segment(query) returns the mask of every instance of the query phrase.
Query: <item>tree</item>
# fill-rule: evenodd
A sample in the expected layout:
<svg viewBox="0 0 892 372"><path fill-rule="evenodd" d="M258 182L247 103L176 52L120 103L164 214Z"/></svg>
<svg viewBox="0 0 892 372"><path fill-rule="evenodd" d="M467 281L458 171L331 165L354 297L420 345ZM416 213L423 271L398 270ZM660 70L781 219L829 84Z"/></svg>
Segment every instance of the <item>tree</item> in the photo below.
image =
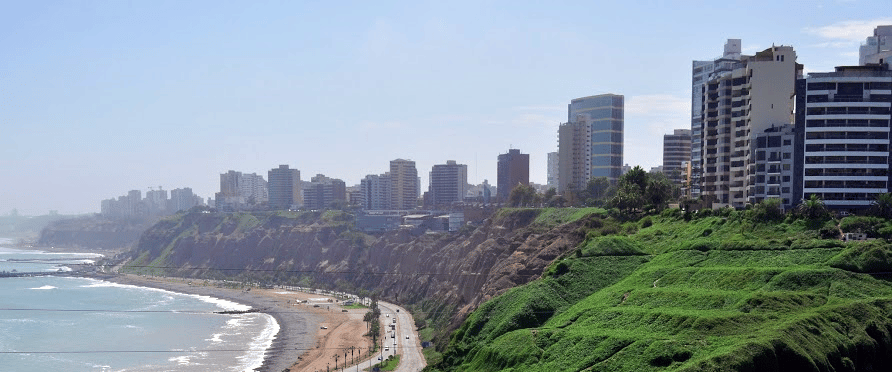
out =
<svg viewBox="0 0 892 372"><path fill-rule="evenodd" d="M610 201L611 206L626 212L632 212L643 207L645 199L644 198L640 188L636 184L629 182L620 182L613 197Z"/></svg>
<svg viewBox="0 0 892 372"><path fill-rule="evenodd" d="M869 210L870 214L877 217L887 218L888 219L892 218L892 193L885 193L877 195L875 200L873 201Z"/></svg>
<svg viewBox="0 0 892 372"><path fill-rule="evenodd" d="M781 220L785 216L781 208L781 201L777 198L768 198L753 206L753 207L749 212L750 218L755 222L772 222Z"/></svg>
<svg viewBox="0 0 892 372"><path fill-rule="evenodd" d="M823 200L819 198L817 194L811 194L809 199L804 199L801 204L797 208L797 213L802 217L813 220L829 218L829 212Z"/></svg>
<svg viewBox="0 0 892 372"><path fill-rule="evenodd" d="M557 193L555 188L551 187L553 188L550 188L545 192L543 196L543 200L547 201L554 197Z"/></svg>
<svg viewBox="0 0 892 372"><path fill-rule="evenodd" d="M644 190L644 196L646 204L648 207L657 211L661 211L667 207L668 201L672 198L673 192L673 185L664 173L656 173L648 175L647 185Z"/></svg>
<svg viewBox="0 0 892 372"><path fill-rule="evenodd" d="M646 188L649 178L648 173L643 170L640 166L636 166L625 174L620 177L620 181L633 184L637 186L640 190L644 190Z"/></svg>
<svg viewBox="0 0 892 372"><path fill-rule="evenodd" d="M508 199L509 205L514 207L525 206L532 206L541 203L541 198L533 187L529 185L519 184L510 193Z"/></svg>
<svg viewBox="0 0 892 372"><path fill-rule="evenodd" d="M639 166L637 166L619 178L613 196L610 200L610 206L617 208L626 212L633 212L637 210L643 211L653 209L659 211L665 208L672 196L672 184L664 174L660 173L648 174Z"/></svg>
<svg viewBox="0 0 892 372"><path fill-rule="evenodd" d="M603 205L605 200L609 197L612 185L607 177L596 177L591 179L587 182L586 187L582 192L580 199L584 200L587 205L592 206L598 206Z"/></svg>

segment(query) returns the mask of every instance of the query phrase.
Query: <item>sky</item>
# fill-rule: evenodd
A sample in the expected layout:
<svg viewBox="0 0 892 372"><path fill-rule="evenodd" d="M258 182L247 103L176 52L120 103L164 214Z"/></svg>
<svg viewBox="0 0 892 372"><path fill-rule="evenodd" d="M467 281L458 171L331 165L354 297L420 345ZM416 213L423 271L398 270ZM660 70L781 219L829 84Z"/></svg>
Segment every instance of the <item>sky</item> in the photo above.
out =
<svg viewBox="0 0 892 372"><path fill-rule="evenodd" d="M431 166L451 160L468 165L469 184L495 183L497 156L514 147L530 155L530 181L545 184L547 152L557 151L557 127L567 120L567 104L574 98L607 93L625 95L624 162L647 170L662 163L662 135L690 126L691 61L720 57L726 38L741 38L744 54L778 45L792 45L807 72L832 71L834 66L858 64L858 47L877 25L892 24L887 1L643 1L639 2L405 1L26 1L0 0L0 214L40 215L55 210L62 214L98 213L101 200L126 194L128 190L189 188L206 199L219 190L219 174L230 170L263 175L281 163L300 170L304 181L319 173L356 185L365 175L385 173L391 159L414 159L425 191Z"/></svg>

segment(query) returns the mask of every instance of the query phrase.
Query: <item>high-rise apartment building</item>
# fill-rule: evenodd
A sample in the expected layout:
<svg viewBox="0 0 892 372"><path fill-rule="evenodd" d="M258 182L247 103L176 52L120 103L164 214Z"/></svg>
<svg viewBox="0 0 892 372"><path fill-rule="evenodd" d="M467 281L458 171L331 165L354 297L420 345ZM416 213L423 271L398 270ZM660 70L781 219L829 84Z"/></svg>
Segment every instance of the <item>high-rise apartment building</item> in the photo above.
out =
<svg viewBox="0 0 892 372"><path fill-rule="evenodd" d="M168 211L173 213L175 212L188 210L193 207L201 204L201 198L194 195L191 188L185 187L187 188L179 188L171 190L170 195L171 196L168 202Z"/></svg>
<svg viewBox="0 0 892 372"><path fill-rule="evenodd" d="M239 182L242 176L241 172L238 172L230 169L227 173L220 174L220 192L221 196L226 197L234 197L239 196Z"/></svg>
<svg viewBox="0 0 892 372"><path fill-rule="evenodd" d="M875 28L873 36L868 37L863 45L861 45L859 52L859 65L890 63L892 58L892 25L884 25Z"/></svg>
<svg viewBox="0 0 892 372"><path fill-rule="evenodd" d="M547 182L546 184L548 188L553 188L557 189L559 181L558 182L559 166L559 152L551 152L547 154Z"/></svg>
<svg viewBox="0 0 892 372"><path fill-rule="evenodd" d="M235 211L244 209L249 206L258 205L268 202L268 186L266 181L262 176L255 173L249 174L230 170L226 173L220 174L220 192L215 194L215 204L218 209L225 211Z"/></svg>
<svg viewBox="0 0 892 372"><path fill-rule="evenodd" d="M701 197L715 208L726 206L741 207L754 201L756 160L751 152L752 138L770 128L793 125L793 103L796 79L801 76L802 66L796 63L796 54L791 46L774 46L750 56L742 56L740 61L731 61L728 67L711 73L703 87L701 114L702 119L701 148Z"/></svg>
<svg viewBox="0 0 892 372"><path fill-rule="evenodd" d="M400 159L390 161L391 202L391 209L409 210L416 209L418 204L418 199L420 195L420 184L416 167L415 166L415 161Z"/></svg>
<svg viewBox="0 0 892 372"><path fill-rule="evenodd" d="M807 199L814 195L820 197L829 208L851 210L867 208L875 199L878 194L889 192L892 173L890 169L890 134L892 128L892 73L888 63L863 66L847 66L837 67L834 72L812 73L797 82L797 107L805 107L796 113L797 134L804 144L802 198Z"/></svg>
<svg viewBox="0 0 892 372"><path fill-rule="evenodd" d="M260 204L268 202L268 188L267 181L262 176L255 173L240 173L238 184L239 195L244 199L244 203L249 205L254 204Z"/></svg>
<svg viewBox="0 0 892 372"><path fill-rule="evenodd" d="M385 210L391 208L391 178L389 172L381 175L368 175L361 180L360 187L361 199L360 204L364 210Z"/></svg>
<svg viewBox="0 0 892 372"><path fill-rule="evenodd" d="M624 99L622 95L604 94L573 99L568 106L568 122L563 124L559 128L558 175L558 192L565 192L570 189L582 190L591 178L606 177L611 181L616 181L622 174L623 157Z"/></svg>
<svg viewBox="0 0 892 372"><path fill-rule="evenodd" d="M691 130L685 129L677 129L671 134L664 135L663 142L663 157L662 170L670 180L677 184L682 182L685 171L685 163L690 162L691 150Z"/></svg>
<svg viewBox="0 0 892 372"><path fill-rule="evenodd" d="M529 154L522 154L519 149L510 149L507 153L498 155L497 172L497 197L503 201L507 200L510 193L518 184L529 185Z"/></svg>
<svg viewBox="0 0 892 372"><path fill-rule="evenodd" d="M288 165L281 165L277 168L274 168L268 171L268 183L269 207L274 210L282 210L301 205L302 205L300 183L300 171L296 169L290 169Z"/></svg>
<svg viewBox="0 0 892 372"><path fill-rule="evenodd" d="M448 160L446 164L438 164L433 166L430 173L429 188L430 203L436 206L447 206L451 204L463 201L468 183L467 178L467 165L462 164L458 164L453 160Z"/></svg>
<svg viewBox="0 0 892 372"><path fill-rule="evenodd" d="M691 123L690 186L689 195L696 200L700 195L700 185L702 161L701 151L702 147L703 119L702 115L704 87L710 76L718 75L731 70L741 58L741 39L728 39L724 47L723 56L707 61L692 61L692 114Z"/></svg>
<svg viewBox="0 0 892 372"><path fill-rule="evenodd" d="M327 177L318 173L315 177L311 178L311 182L304 185L303 192L303 206L308 209L326 209L338 204L346 204L346 189L345 182L341 180Z"/></svg>

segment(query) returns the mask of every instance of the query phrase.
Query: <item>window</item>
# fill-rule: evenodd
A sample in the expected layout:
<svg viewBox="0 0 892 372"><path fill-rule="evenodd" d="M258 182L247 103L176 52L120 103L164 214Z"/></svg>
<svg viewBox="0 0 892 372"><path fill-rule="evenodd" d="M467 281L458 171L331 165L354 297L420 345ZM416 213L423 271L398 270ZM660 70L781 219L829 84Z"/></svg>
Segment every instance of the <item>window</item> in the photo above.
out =
<svg viewBox="0 0 892 372"><path fill-rule="evenodd" d="M783 153L783 159L790 159L791 157L791 153Z"/></svg>
<svg viewBox="0 0 892 372"><path fill-rule="evenodd" d="M784 193L790 193L790 188L788 187L782 187L781 192Z"/></svg>
<svg viewBox="0 0 892 372"><path fill-rule="evenodd" d="M783 176L783 182L790 182L791 177L789 176Z"/></svg>
<svg viewBox="0 0 892 372"><path fill-rule="evenodd" d="M783 140L783 146L787 146L791 145L791 141L790 139L787 139Z"/></svg>
<svg viewBox="0 0 892 372"><path fill-rule="evenodd" d="M790 164L783 164L783 170L790 170L791 168Z"/></svg>

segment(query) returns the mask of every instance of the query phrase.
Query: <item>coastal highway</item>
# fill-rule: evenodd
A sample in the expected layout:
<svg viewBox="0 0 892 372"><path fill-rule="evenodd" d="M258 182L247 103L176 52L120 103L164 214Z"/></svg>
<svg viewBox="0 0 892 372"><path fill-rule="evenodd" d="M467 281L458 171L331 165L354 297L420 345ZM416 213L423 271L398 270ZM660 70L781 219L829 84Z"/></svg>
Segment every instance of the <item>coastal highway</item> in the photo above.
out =
<svg viewBox="0 0 892 372"><path fill-rule="evenodd" d="M390 352L385 352L385 356L395 353L400 355L400 362L395 372L417 372L422 370L426 365L426 361L421 351L421 346L419 338L416 332L413 318L405 309L393 304L382 302L377 303L382 313L384 328L389 330L394 318L397 319L396 324L396 338L389 338L392 331L387 332L384 345L390 347Z"/></svg>
<svg viewBox="0 0 892 372"><path fill-rule="evenodd" d="M385 335L382 340L382 349L370 359L365 360L356 365L349 366L345 371L359 371L381 361L379 357L383 360L392 355L396 354L400 355L400 362L395 372L419 372L426 366L426 361L421 351L420 339L415 331L414 320L410 314L403 308L393 304L379 301L378 306L381 311L380 321ZM396 324L395 337L391 337L392 333L391 325ZM396 318L396 323L392 320Z"/></svg>

